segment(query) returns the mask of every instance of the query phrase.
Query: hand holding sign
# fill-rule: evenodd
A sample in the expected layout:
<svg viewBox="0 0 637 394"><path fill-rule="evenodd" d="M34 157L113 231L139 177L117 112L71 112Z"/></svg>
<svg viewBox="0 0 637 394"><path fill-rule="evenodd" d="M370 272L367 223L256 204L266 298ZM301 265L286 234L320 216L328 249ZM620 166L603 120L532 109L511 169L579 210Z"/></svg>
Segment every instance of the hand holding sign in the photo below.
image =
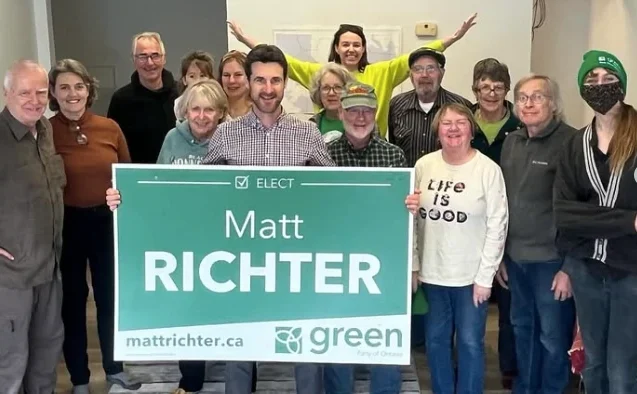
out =
<svg viewBox="0 0 637 394"><path fill-rule="evenodd" d="M413 194L411 194L406 197L405 204L407 208L412 214L416 214L418 210L420 203L420 197L421 191L417 189L416 189Z"/></svg>
<svg viewBox="0 0 637 394"><path fill-rule="evenodd" d="M115 189L111 188L109 188L106 192L106 202L110 209L113 211L121 204L121 197L119 191Z"/></svg>

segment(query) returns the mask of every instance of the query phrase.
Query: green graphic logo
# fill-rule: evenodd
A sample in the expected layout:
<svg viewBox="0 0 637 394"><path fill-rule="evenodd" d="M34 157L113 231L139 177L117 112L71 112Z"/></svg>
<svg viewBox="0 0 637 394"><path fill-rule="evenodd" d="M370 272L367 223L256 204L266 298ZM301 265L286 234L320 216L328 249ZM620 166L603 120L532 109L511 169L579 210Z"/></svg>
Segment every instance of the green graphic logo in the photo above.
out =
<svg viewBox="0 0 637 394"><path fill-rule="evenodd" d="M275 327L275 353L282 354L302 354L302 329L299 327Z"/></svg>
<svg viewBox="0 0 637 394"><path fill-rule="evenodd" d="M309 342L309 346L308 351L315 354L327 354L332 347L344 347L357 348L361 347L385 349L385 353L390 349L401 349L403 345L403 333L401 329L396 328L383 330L376 328L365 329L338 327L313 327L306 338ZM275 353L282 354L302 354L303 348L302 327L275 327Z"/></svg>

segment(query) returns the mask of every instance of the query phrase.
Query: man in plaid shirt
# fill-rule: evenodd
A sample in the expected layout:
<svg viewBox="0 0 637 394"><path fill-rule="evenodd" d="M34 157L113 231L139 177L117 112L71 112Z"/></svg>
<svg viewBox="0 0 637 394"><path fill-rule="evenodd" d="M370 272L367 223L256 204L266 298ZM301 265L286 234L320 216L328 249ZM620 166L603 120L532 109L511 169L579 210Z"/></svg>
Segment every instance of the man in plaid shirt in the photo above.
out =
<svg viewBox="0 0 637 394"><path fill-rule="evenodd" d="M215 164L261 166L334 166L334 162L330 157L317 126L313 123L305 121L284 112L281 105L287 78L287 62L281 50L275 46L262 44L255 47L248 55L244 66L250 87L250 95L253 102L252 111L242 117L220 124L209 142L209 152L201 164Z"/></svg>
<svg viewBox="0 0 637 394"><path fill-rule="evenodd" d="M252 111L243 116L221 124L210 139L208 153L201 164L261 166L334 166L321 135L316 125L310 122L304 121L284 112L281 105L287 78L288 66L284 55L280 49L275 46L262 44L257 46L249 52L244 66L250 89L250 96L253 102ZM239 362L226 362L225 381L225 394L248 394L252 393L253 361ZM323 390L323 372L321 364L309 363L300 363L295 366L295 377L297 394L321 394Z"/></svg>
<svg viewBox="0 0 637 394"><path fill-rule="evenodd" d="M407 167L407 161L402 149L386 141L374 132L377 107L377 98L373 87L356 82L347 86L341 96L341 108L339 113L342 120L345 132L341 137L328 143L328 151L337 166L348 167ZM401 388L401 372L399 366L374 365L370 367L371 375L369 392L399 393ZM325 368L325 386L327 393L351 393L354 386L354 366L343 364L327 364Z"/></svg>
<svg viewBox="0 0 637 394"><path fill-rule="evenodd" d="M339 138L330 142L328 146L329 153L337 166L350 167L407 167L407 162L403 150L381 138L378 134L373 133L375 126L375 118L377 107L377 98L373 87L357 82L347 86L341 97L341 106L340 115L344 125L345 133Z"/></svg>

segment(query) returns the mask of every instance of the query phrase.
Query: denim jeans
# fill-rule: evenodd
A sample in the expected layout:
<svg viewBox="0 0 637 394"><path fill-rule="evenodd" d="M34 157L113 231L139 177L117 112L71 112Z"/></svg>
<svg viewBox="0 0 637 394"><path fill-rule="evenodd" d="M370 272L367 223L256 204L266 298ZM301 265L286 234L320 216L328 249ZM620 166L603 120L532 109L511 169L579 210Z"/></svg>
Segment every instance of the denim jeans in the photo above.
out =
<svg viewBox="0 0 637 394"><path fill-rule="evenodd" d="M524 263L520 264L505 258L509 286L511 293L511 319L515 333L518 374L514 380L513 394L562 394L569 385L570 375L570 363L568 352L572 344L575 319L574 303L572 298L563 301L555 300L554 293L551 289L553 279L562 266L562 261Z"/></svg>
<svg viewBox="0 0 637 394"><path fill-rule="evenodd" d="M568 272L570 276L577 308L577 315L585 353L585 368L582 374L587 394L637 394L637 274L618 275L617 271L599 263L592 263L568 258ZM592 268L591 264L600 264Z"/></svg>
<svg viewBox="0 0 637 394"><path fill-rule="evenodd" d="M370 372L370 381L369 394L400 394L402 380L400 366L379 365L369 366ZM340 364L328 364L324 366L325 384L325 394L352 394L354 391L354 365Z"/></svg>
<svg viewBox="0 0 637 394"><path fill-rule="evenodd" d="M473 285L461 287L451 287L426 284L422 284L429 304L429 311L426 321L426 328L425 332L428 363L431 374L432 390L434 394L482 394L484 385L485 359L484 340L486 325L488 302L484 302L477 307L473 303ZM454 371L452 338L455 330L458 364L458 372L457 387Z"/></svg>

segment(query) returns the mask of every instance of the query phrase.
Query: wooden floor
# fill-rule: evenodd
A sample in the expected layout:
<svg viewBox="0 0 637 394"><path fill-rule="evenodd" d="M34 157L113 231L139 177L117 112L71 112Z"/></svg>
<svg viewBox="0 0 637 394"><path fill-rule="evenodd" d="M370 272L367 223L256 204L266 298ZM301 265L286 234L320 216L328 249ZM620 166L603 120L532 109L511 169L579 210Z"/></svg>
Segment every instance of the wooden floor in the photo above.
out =
<svg viewBox="0 0 637 394"><path fill-rule="evenodd" d="M178 366L173 363L164 363L158 364L148 363L146 364L137 364L129 369L140 376L145 376L144 381L153 382L146 384L136 393L145 394L165 394L170 393L177 388L177 382L180 377ZM296 394L294 379L294 365L278 363L259 363L258 372L257 394ZM207 365L206 382L200 394L224 394L224 362L208 362ZM402 372L403 379L402 386L402 394L419 394L419 388L418 377L415 372L415 366L411 367L403 367ZM359 394L368 393L369 381L369 371L363 367L356 371L356 382L355 393ZM114 386L109 394L131 393L132 392Z"/></svg>
<svg viewBox="0 0 637 394"><path fill-rule="evenodd" d="M89 333L88 337L91 378L90 388L92 394L133 393L115 387L111 388L106 384L104 373L101 368L99 344L96 330L95 305L90 298L87 312ZM500 386L500 379L497 360L497 309L491 305L487 326L486 341L487 360L485 389L484 393L492 394L509 393L509 391L502 390ZM420 352L414 352L414 356L418 377L419 384L422 389L421 393L432 393L427 388L431 387L429 381L429 374L424 353ZM58 381L56 394L70 394L72 386L63 359L58 366ZM156 390L156 385L145 385L138 393L162 393L166 391ZM219 374L219 366L210 362L208 376ZM274 393L261 384L259 388L259 394ZM206 392L218 392L215 388L213 383L207 383ZM414 386L408 383L410 379L406 379L408 384L403 386L406 393L414 393L410 389ZM177 380L178 370L174 366L170 373ZM139 371L139 367L131 367ZM576 393L575 389L572 393Z"/></svg>

